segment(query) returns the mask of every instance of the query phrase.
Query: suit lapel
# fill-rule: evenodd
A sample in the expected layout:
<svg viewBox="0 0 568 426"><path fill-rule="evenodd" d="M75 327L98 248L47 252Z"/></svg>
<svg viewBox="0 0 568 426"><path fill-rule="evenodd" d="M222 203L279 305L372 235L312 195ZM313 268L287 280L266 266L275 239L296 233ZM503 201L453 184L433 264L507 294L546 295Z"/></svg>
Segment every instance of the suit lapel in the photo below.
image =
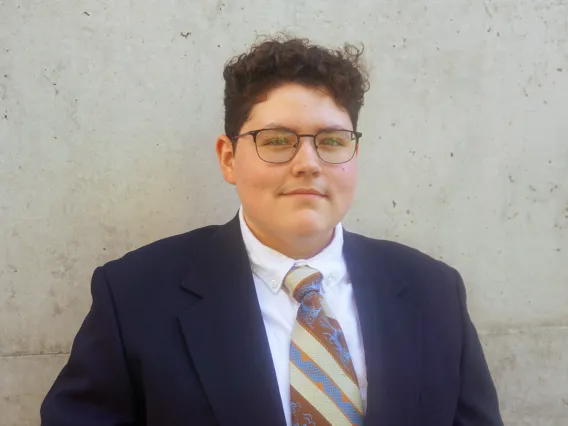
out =
<svg viewBox="0 0 568 426"><path fill-rule="evenodd" d="M358 235L345 232L344 252L355 295L363 339L367 371L368 388L367 393L367 408L364 425L387 424L391 426L412 426L420 423L417 417L419 406L419 382L422 354L420 313L414 292L396 271L395 266L389 262L381 251L382 247Z"/></svg>
<svg viewBox="0 0 568 426"><path fill-rule="evenodd" d="M182 284L184 288L201 299L179 316L182 331L193 362L219 423L224 426L239 424L285 425L285 419L272 359L262 317L255 290L250 264L242 238L238 216L218 230L207 244L200 247L188 275Z"/></svg>

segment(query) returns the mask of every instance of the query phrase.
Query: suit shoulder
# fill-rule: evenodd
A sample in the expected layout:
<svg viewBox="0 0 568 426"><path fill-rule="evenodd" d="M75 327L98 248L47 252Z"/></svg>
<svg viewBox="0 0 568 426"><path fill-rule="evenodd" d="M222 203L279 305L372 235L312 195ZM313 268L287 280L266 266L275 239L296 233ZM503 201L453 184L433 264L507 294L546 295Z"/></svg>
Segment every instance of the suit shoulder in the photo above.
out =
<svg viewBox="0 0 568 426"><path fill-rule="evenodd" d="M373 238L358 234L351 233L349 238L353 238L356 242L367 254L373 258L383 260L383 264L388 265L389 269L399 274L419 276L432 275L454 281L458 272L451 266L417 249L398 242Z"/></svg>
<svg viewBox="0 0 568 426"><path fill-rule="evenodd" d="M193 230L185 233L164 238L146 245L127 253L120 258L106 263L103 267L108 274L123 276L147 276L162 270L167 270L174 273L177 270L186 271L193 254L208 241L219 227L219 225L212 225Z"/></svg>

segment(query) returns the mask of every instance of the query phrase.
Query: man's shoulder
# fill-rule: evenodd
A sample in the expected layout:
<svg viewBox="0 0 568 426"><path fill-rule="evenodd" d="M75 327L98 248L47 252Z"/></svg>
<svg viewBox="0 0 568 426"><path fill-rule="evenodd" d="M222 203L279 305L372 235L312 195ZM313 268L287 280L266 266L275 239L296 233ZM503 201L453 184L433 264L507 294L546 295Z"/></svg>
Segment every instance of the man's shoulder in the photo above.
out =
<svg viewBox="0 0 568 426"><path fill-rule="evenodd" d="M168 271L177 275L186 271L191 260L219 229L220 225L212 225L199 228L180 234L161 239L131 251L119 258L108 262L103 267L110 275L117 275L122 278L129 277L148 277L149 275L160 274L164 271Z"/></svg>
<svg viewBox="0 0 568 426"><path fill-rule="evenodd" d="M383 268L388 268L390 272L400 276L404 276L412 279L416 279L427 276L436 277L445 281L449 280L454 281L458 273L453 267L440 260L436 259L430 255L420 250L402 243L389 240L378 239L355 233L348 232L349 236L353 243L359 247L359 252L364 254L365 258L370 262L375 262Z"/></svg>

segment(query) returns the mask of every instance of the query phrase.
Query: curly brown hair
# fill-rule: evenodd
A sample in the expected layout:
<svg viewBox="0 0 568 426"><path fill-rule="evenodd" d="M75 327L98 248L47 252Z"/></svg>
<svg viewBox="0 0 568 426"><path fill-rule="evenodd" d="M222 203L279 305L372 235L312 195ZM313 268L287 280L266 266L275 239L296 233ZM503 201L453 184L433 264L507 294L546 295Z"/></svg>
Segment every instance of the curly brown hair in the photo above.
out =
<svg viewBox="0 0 568 426"><path fill-rule="evenodd" d="M247 119L253 106L260 101L271 90L285 83L294 82L310 87L323 88L333 96L337 104L347 111L356 130L359 113L363 104L364 94L369 88L368 76L362 60L363 47L359 48L346 43L342 49L333 50L312 44L307 39L293 38L286 36L268 38L261 42L253 45L248 52L235 57L226 63L223 74L226 83L224 94L225 116L225 134L232 139L236 136Z"/></svg>

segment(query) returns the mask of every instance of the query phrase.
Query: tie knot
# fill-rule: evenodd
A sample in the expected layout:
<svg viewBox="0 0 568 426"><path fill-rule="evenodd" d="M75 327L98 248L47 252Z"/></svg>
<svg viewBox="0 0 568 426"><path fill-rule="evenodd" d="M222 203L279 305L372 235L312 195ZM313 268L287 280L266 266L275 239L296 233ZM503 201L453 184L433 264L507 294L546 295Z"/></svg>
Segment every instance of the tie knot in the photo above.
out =
<svg viewBox="0 0 568 426"><path fill-rule="evenodd" d="M317 270L308 266L293 266L284 279L284 284L288 289L293 297L299 302L307 295L312 292L320 292L322 285L322 274Z"/></svg>

